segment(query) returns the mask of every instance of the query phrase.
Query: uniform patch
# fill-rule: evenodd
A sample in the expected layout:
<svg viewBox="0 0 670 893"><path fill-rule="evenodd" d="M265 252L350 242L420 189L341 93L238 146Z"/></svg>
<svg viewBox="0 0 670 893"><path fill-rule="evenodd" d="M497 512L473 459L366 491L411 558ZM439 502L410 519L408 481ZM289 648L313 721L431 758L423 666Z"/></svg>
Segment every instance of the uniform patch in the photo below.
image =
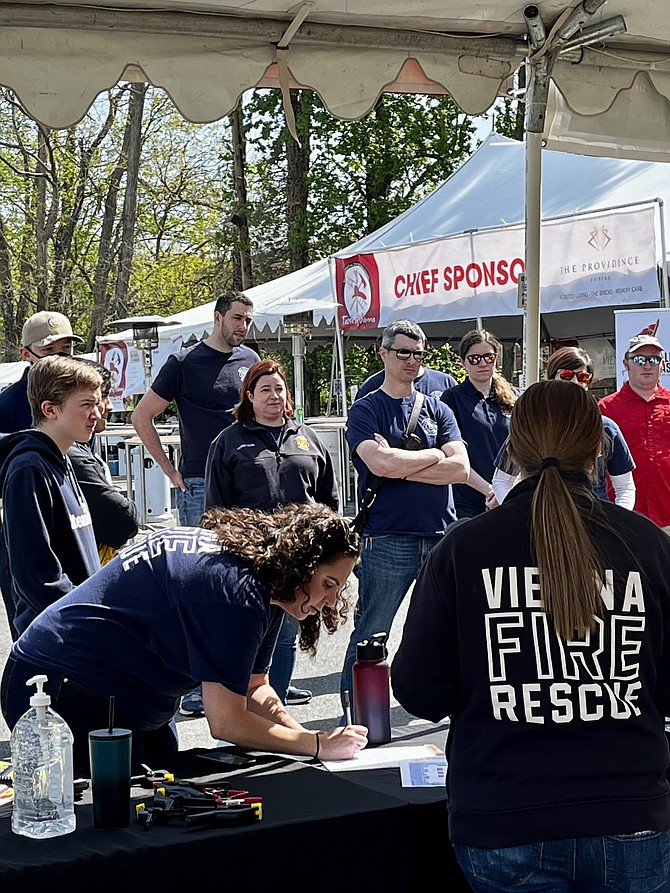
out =
<svg viewBox="0 0 670 893"><path fill-rule="evenodd" d="M438 425L434 420L430 419L426 419L421 421L421 426L426 433L433 436L436 436L438 432Z"/></svg>
<svg viewBox="0 0 670 893"><path fill-rule="evenodd" d="M249 367L243 366L239 366L238 369L238 375L240 379L240 381L243 381L249 369Z"/></svg>
<svg viewBox="0 0 670 893"><path fill-rule="evenodd" d="M304 436L300 435L295 438L295 443L298 448L306 451L310 449L310 446L308 441Z"/></svg>

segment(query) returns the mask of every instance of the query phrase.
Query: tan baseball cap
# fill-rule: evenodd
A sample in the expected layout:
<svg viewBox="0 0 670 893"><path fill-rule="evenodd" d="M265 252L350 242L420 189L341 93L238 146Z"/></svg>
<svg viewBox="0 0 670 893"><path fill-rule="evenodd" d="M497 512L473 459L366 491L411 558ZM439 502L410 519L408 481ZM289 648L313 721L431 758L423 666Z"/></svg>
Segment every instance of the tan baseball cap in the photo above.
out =
<svg viewBox="0 0 670 893"><path fill-rule="evenodd" d="M70 323L67 317L60 313L52 311L40 311L29 317L24 324L22 331L22 347L28 347L32 345L43 347L63 338L71 338L78 342L83 342L82 338L74 334Z"/></svg>

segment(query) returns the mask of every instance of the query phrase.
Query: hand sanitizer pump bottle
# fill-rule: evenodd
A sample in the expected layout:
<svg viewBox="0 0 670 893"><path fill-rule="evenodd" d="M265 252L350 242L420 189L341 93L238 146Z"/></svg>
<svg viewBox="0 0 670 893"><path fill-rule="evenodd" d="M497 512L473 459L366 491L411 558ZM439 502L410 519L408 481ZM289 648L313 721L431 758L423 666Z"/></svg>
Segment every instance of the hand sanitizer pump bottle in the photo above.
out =
<svg viewBox="0 0 670 893"><path fill-rule="evenodd" d="M44 675L36 675L27 681L27 685L37 685L37 692L30 697L30 708L17 722L11 734L10 743L12 760L14 797L11 827L15 833L37 839L60 836L74 831L76 826L74 803L72 733L65 721L49 707L51 699L42 689L48 678Z"/></svg>

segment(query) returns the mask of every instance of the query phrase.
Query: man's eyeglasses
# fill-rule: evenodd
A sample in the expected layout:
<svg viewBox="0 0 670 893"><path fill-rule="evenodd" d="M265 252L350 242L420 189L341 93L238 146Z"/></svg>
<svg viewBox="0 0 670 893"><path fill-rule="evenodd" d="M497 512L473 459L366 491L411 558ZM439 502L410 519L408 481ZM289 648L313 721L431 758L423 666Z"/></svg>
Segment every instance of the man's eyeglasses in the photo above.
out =
<svg viewBox="0 0 670 893"><path fill-rule="evenodd" d="M398 349L392 348L388 348L389 351L396 353L397 358L401 360L406 360L412 357L421 363L425 356L425 351L419 350L413 350L402 348Z"/></svg>
<svg viewBox="0 0 670 893"><path fill-rule="evenodd" d="M648 363L654 367L660 365L663 361L663 357L659 356L649 356L639 355L635 354L628 359L637 365L642 367Z"/></svg>
<svg viewBox="0 0 670 893"><path fill-rule="evenodd" d="M484 354L478 354L466 356L467 361L472 365L479 365L483 360L485 364L490 365L494 363L497 357L497 353L488 353Z"/></svg>
<svg viewBox="0 0 670 893"><path fill-rule="evenodd" d="M590 382L592 378L592 373L585 371L578 371L567 369L561 369L558 373L559 379L565 381L572 381L575 376L579 383L585 384Z"/></svg>

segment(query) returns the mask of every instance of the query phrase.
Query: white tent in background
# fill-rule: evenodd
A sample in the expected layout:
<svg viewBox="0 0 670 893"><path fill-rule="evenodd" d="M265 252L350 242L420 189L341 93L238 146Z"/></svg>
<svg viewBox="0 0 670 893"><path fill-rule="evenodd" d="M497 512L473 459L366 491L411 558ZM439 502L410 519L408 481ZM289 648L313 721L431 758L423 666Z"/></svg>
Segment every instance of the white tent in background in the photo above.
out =
<svg viewBox="0 0 670 893"><path fill-rule="evenodd" d="M524 144L492 133L471 157L447 180L422 200L385 226L349 246L338 254L345 256L380 249L411 245L460 233L521 224L524 218ZM544 217L551 218L660 198L665 228L670 224L670 169L662 163L581 156L546 150L544 154L543 199ZM327 330L333 323L336 305L326 258L303 269L247 290L255 305L255 336L262 338L276 337L285 315L310 311L318 331ZM624 304L605 308L578 309L543 316L548 334L555 339L614 333L613 308ZM211 302L176 316L179 324L161 329L160 337L178 347L210 331L215 305ZM520 334L520 319L490 318L489 325L501 338L517 338ZM450 324L442 329L453 336L471 326L474 313L460 326L452 308L446 305L443 319ZM117 340L119 336L106 336L105 340Z"/></svg>

